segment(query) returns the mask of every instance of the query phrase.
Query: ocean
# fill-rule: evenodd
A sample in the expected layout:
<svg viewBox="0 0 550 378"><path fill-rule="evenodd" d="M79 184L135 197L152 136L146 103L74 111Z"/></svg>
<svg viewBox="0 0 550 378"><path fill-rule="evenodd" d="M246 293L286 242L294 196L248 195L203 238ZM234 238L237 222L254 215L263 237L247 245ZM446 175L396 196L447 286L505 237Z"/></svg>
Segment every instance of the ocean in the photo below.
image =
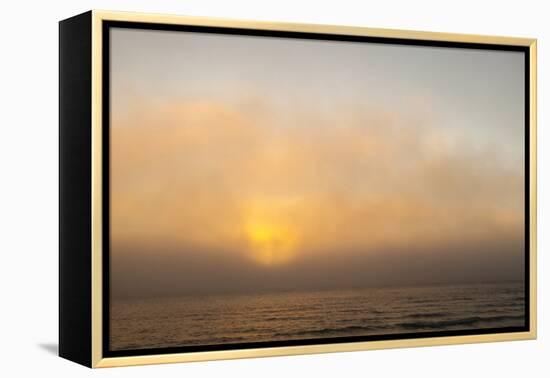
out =
<svg viewBox="0 0 550 378"><path fill-rule="evenodd" d="M524 286L520 283L504 283L500 284L487 284L393 288L378 288L304 292L286 292L255 294L188 296L165 298L113 301L110 310L110 348L114 351L149 348L156 348L309 339L354 336L363 336L511 327L525 326L524 305Z"/></svg>

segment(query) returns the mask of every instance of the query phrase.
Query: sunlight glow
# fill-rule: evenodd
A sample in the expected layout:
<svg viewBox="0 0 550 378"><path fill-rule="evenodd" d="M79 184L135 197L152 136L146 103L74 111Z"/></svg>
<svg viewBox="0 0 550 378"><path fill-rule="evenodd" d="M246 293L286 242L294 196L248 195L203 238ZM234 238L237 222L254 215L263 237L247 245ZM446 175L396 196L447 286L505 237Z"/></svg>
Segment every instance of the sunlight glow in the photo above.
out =
<svg viewBox="0 0 550 378"><path fill-rule="evenodd" d="M250 253L253 260L262 265L267 266L272 266L281 265L291 260L294 256L297 244L297 236L290 228L283 225L271 222L261 221L252 221L246 227L246 233L250 248Z"/></svg>

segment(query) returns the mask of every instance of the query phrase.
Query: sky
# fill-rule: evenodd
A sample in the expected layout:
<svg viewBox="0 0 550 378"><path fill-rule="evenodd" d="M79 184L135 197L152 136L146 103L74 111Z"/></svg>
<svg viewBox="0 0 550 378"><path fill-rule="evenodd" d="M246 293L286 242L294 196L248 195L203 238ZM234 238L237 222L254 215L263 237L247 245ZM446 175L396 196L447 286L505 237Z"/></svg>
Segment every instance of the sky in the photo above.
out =
<svg viewBox="0 0 550 378"><path fill-rule="evenodd" d="M111 287L114 298L285 290L317 290L359 287L523 280L524 232L524 56L517 52L242 36L113 28L111 32L111 191Z"/></svg>

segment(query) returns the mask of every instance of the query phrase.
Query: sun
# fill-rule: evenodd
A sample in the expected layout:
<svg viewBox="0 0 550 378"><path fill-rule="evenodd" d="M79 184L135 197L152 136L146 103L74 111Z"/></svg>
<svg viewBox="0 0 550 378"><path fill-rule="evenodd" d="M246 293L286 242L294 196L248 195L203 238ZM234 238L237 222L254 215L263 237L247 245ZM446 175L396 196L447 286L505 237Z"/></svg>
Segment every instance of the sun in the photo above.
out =
<svg viewBox="0 0 550 378"><path fill-rule="evenodd" d="M288 262L294 258L297 244L297 238L295 232L289 227L277 223L262 221L254 221L246 225L246 234L252 259L258 263L265 266L276 266L284 264Z"/></svg>

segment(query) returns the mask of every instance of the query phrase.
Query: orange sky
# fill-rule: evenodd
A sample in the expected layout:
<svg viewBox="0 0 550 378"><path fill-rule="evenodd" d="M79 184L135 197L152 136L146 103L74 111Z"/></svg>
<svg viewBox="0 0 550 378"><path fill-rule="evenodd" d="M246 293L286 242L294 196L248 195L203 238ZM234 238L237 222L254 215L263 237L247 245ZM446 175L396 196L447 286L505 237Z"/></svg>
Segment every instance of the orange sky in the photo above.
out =
<svg viewBox="0 0 550 378"><path fill-rule="evenodd" d="M433 260L451 258L463 244L467 256L499 256L486 243L499 242L504 238L523 239L523 200L522 141L514 138L523 125L507 126L498 140L498 123L488 126L489 132L476 132L483 124L458 127L452 111L439 109L438 87L420 86L415 91L396 89L395 103L370 100L376 88L350 102L338 94L337 105L319 106L331 93L322 93L319 99L300 92L265 92L249 87L245 90L240 79L226 72L227 80L220 82L223 92L205 87L202 93L187 94L184 78L193 76L194 86L201 75L208 76L208 72L187 71L183 59L174 79L182 85L160 93L131 90L148 81L142 75L130 79L122 74L119 65L141 64L113 54L113 105L111 123L111 234L114 269L121 272L131 265L134 251L154 256L162 267L162 257L206 255L214 262L205 271L216 271L216 261L231 260L253 271L288 269L301 261L338 259L345 265L346 256L366 255L381 256L387 253L407 259L419 251L429 251ZM493 108L477 118L488 120L500 109ZM185 275L191 267L181 262L179 273ZM522 248L513 255L521 261ZM266 74L277 71L277 67L269 67ZM516 109L523 104L510 100Z"/></svg>

